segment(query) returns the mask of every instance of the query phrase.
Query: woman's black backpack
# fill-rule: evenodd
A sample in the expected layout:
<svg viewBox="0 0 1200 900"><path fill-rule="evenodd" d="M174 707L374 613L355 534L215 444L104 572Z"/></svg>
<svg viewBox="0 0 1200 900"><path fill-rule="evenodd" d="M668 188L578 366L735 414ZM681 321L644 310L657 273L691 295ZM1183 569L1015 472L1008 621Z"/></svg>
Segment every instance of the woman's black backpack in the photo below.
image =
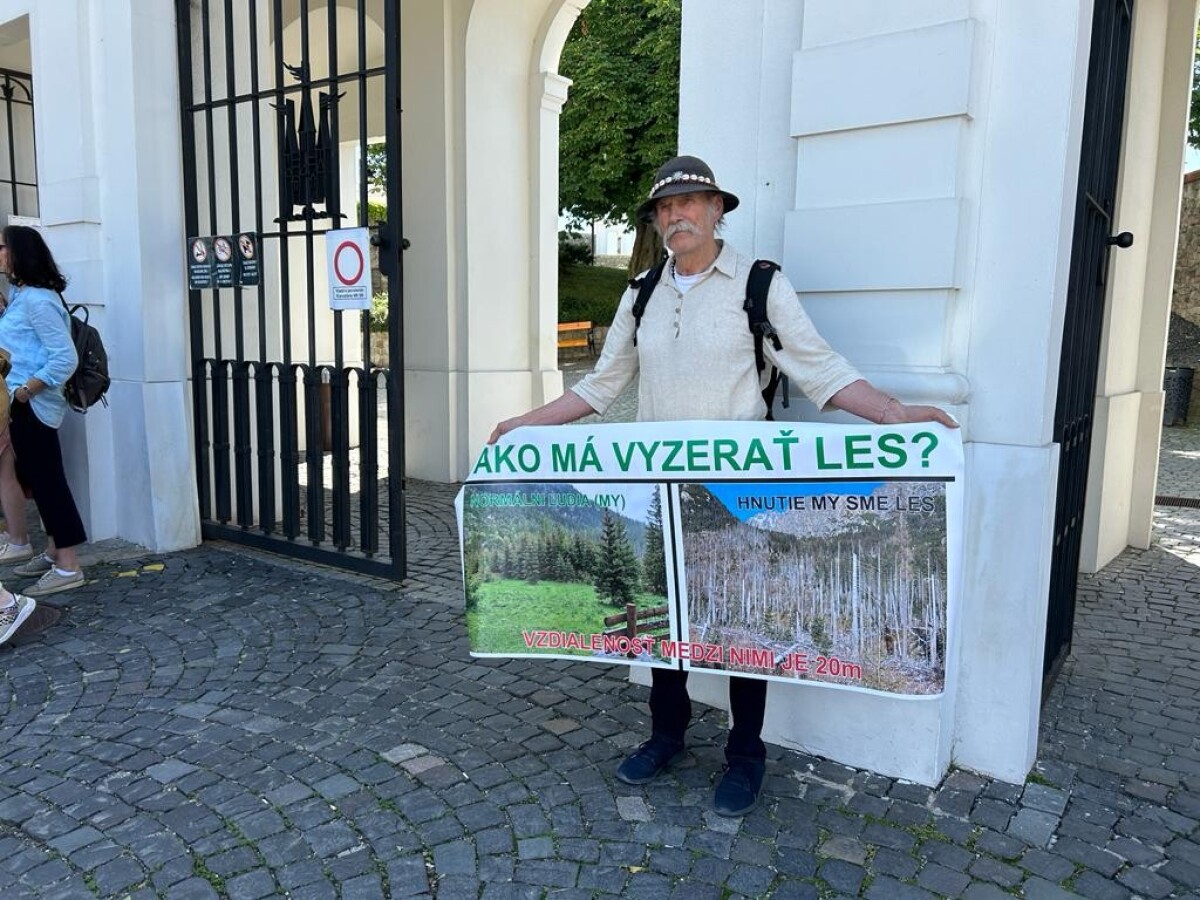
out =
<svg viewBox="0 0 1200 900"><path fill-rule="evenodd" d="M105 395L111 383L108 368L108 357L98 330L89 324L89 311L83 304L68 306L60 293L60 300L69 315L71 334L79 360L75 373L69 378L64 386L64 396L71 409L83 413L98 402L107 407Z"/></svg>

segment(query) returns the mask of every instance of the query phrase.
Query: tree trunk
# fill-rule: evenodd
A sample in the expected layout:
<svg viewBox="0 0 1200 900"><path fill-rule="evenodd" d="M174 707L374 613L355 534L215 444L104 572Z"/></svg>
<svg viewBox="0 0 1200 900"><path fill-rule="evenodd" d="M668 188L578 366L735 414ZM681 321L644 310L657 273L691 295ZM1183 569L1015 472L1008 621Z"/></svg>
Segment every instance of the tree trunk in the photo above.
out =
<svg viewBox="0 0 1200 900"><path fill-rule="evenodd" d="M634 277L657 264L664 256L664 248L660 236L652 224L638 221L636 228L635 239L631 254L629 269L630 277Z"/></svg>

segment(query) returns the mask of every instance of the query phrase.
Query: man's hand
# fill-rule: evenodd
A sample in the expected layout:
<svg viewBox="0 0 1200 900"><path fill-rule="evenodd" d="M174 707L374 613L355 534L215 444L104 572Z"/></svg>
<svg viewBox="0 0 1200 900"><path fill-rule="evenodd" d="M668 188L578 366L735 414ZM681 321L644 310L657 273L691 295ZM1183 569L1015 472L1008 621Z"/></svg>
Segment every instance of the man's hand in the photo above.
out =
<svg viewBox="0 0 1200 900"><path fill-rule="evenodd" d="M877 424L899 424L925 422L936 422L950 428L959 428L958 423L940 408L926 405L907 405L876 388L864 379L859 379L841 389L830 398L832 405Z"/></svg>
<svg viewBox="0 0 1200 900"><path fill-rule="evenodd" d="M503 435L524 424L524 416L518 416L503 421L497 424L489 436L487 443L492 445Z"/></svg>
<svg viewBox="0 0 1200 900"><path fill-rule="evenodd" d="M504 420L495 426L488 440L488 444L493 444L503 435L521 426L546 425L555 425L569 423L596 411L573 391L567 390L563 395L553 401L519 416Z"/></svg>
<svg viewBox="0 0 1200 900"><path fill-rule="evenodd" d="M937 407L926 405L906 405L893 398L887 403L879 424L900 424L924 422L936 422L950 428L958 428L959 424L944 411Z"/></svg>

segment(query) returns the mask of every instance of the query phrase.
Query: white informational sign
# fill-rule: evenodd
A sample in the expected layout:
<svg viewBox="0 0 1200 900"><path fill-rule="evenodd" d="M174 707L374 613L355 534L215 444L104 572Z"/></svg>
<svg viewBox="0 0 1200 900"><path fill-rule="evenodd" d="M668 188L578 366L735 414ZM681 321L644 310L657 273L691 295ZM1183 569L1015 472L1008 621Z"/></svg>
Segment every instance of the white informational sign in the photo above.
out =
<svg viewBox="0 0 1200 900"><path fill-rule="evenodd" d="M368 228L353 228L328 231L325 236L326 242L329 285L329 305L332 310L370 310L372 297L369 240Z"/></svg>
<svg viewBox="0 0 1200 900"><path fill-rule="evenodd" d="M844 426L773 422L673 422L517 429L483 449L457 501L471 654L477 656L541 656L725 673L916 698L941 695L957 602L961 545L963 450L960 433L932 423L889 426Z"/></svg>

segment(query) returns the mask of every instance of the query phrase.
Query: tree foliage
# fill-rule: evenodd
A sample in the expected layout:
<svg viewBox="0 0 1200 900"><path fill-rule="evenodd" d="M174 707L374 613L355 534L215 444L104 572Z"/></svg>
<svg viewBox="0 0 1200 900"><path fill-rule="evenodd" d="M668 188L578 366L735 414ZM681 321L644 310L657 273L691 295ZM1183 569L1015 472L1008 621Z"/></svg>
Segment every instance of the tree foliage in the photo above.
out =
<svg viewBox="0 0 1200 900"><path fill-rule="evenodd" d="M386 189L387 169L386 144L381 142L367 145L366 154L367 184L370 188L378 193L384 193Z"/></svg>
<svg viewBox="0 0 1200 900"><path fill-rule="evenodd" d="M659 492L654 491L647 521L646 548L643 560L644 575L646 590L651 593L665 596L667 592L666 579L666 566L662 527L662 508Z"/></svg>
<svg viewBox="0 0 1200 900"><path fill-rule="evenodd" d="M560 122L560 207L578 221L606 220L636 227L635 211L659 166L677 152L681 0L593 0L581 14L563 50L559 72L574 81ZM652 230L638 229L638 244L657 237Z"/></svg>
<svg viewBox="0 0 1200 900"><path fill-rule="evenodd" d="M618 606L634 602L640 586L639 561L628 538L624 524L620 518L611 514L606 509L602 523L602 531L595 569L595 588L599 596Z"/></svg>
<svg viewBox="0 0 1200 900"><path fill-rule="evenodd" d="M1188 143L1194 147L1200 147L1200 26L1198 26L1196 48L1197 55L1193 59L1193 81L1190 108L1190 112L1188 132Z"/></svg>

